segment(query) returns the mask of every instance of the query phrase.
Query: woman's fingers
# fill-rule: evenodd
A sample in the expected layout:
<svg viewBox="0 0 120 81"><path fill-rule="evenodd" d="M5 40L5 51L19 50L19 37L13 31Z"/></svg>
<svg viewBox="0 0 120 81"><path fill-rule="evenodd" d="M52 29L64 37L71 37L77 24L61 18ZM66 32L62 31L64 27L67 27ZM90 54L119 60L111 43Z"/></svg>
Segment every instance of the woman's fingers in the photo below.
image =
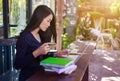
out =
<svg viewBox="0 0 120 81"><path fill-rule="evenodd" d="M50 48L48 44L46 43L43 44L43 45L39 47L40 50L42 54L47 54L50 50Z"/></svg>
<svg viewBox="0 0 120 81"><path fill-rule="evenodd" d="M45 45L44 48L46 52L49 52L50 51L50 47L47 45Z"/></svg>
<svg viewBox="0 0 120 81"><path fill-rule="evenodd" d="M57 52L55 56L62 57L63 57L69 54L69 51L65 49L66 50L61 50Z"/></svg>
<svg viewBox="0 0 120 81"><path fill-rule="evenodd" d="M63 50L62 51L63 56L64 55L68 55L69 53L69 51L65 49Z"/></svg>

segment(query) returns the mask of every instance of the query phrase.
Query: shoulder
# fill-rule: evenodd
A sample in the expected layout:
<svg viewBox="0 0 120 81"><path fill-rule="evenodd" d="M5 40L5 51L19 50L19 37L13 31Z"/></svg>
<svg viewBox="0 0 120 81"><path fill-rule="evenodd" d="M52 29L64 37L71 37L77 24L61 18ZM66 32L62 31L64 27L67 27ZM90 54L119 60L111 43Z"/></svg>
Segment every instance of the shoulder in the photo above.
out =
<svg viewBox="0 0 120 81"><path fill-rule="evenodd" d="M20 37L26 37L30 36L31 33L29 32L23 31L25 32L21 32L20 35Z"/></svg>
<svg viewBox="0 0 120 81"><path fill-rule="evenodd" d="M30 32L25 32L27 31L20 33L20 35L18 39L24 39L27 40L25 39L29 40L31 37L32 39L32 37Z"/></svg>
<svg viewBox="0 0 120 81"><path fill-rule="evenodd" d="M29 32L21 32L18 38L18 42L26 42L32 38L31 33Z"/></svg>

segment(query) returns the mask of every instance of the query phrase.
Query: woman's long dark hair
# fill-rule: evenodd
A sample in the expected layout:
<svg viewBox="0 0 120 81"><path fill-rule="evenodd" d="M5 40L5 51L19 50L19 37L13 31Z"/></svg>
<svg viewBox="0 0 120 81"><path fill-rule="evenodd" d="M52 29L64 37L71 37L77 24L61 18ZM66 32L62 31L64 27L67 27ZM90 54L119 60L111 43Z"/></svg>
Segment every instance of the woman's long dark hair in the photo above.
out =
<svg viewBox="0 0 120 81"><path fill-rule="evenodd" d="M32 16L29 22L24 31L32 31L38 27L39 27L39 26L45 17L46 17L51 14L53 15L53 18L51 22L50 23L50 27L47 27L49 28L45 31L40 30L39 33L41 40L41 42L50 42L51 40L52 35L53 37L53 39L56 43L56 35L57 37L56 32L56 23L55 16L52 10L48 7L44 5L39 5L34 11Z"/></svg>

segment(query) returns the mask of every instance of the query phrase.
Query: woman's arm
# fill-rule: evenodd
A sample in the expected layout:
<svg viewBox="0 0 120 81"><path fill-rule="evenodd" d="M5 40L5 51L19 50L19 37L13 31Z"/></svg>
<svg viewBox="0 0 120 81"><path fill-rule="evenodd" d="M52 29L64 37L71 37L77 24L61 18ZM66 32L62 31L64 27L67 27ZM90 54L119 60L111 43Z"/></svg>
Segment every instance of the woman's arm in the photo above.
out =
<svg viewBox="0 0 120 81"><path fill-rule="evenodd" d="M50 50L50 48L48 44L46 43L45 43L40 46L34 51L32 52L34 53L32 53L35 58L36 58L41 55L47 55L47 54Z"/></svg>
<svg viewBox="0 0 120 81"><path fill-rule="evenodd" d="M14 62L14 66L16 69L19 69L27 66L32 63L31 62L33 62L36 59L34 57L32 54L30 54L31 50L29 50L30 47L29 47L28 43L27 43L28 41L26 40L26 38L23 37L20 37L18 40L16 45L16 55L15 55L15 62ZM29 53L29 54L28 53Z"/></svg>

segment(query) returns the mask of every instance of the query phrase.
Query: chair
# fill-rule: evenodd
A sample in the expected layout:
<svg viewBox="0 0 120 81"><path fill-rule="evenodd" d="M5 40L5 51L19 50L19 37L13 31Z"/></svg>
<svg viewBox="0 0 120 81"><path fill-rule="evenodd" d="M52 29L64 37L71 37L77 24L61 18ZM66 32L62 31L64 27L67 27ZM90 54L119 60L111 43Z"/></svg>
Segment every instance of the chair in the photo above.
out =
<svg viewBox="0 0 120 81"><path fill-rule="evenodd" d="M112 48L113 39L112 34L108 33L102 33L98 36L97 40L97 44L96 48L101 49L108 49L108 48L112 49L111 46Z"/></svg>
<svg viewBox="0 0 120 81"><path fill-rule="evenodd" d="M18 77L19 72L18 72L14 69L13 68L14 57L15 55L16 49L15 51L16 43L16 39L12 39L14 38L10 39L0 39L0 66L1 64L0 69L0 81L2 80L3 81L9 81L7 80L11 81L9 80L14 81L18 81L16 80Z"/></svg>

